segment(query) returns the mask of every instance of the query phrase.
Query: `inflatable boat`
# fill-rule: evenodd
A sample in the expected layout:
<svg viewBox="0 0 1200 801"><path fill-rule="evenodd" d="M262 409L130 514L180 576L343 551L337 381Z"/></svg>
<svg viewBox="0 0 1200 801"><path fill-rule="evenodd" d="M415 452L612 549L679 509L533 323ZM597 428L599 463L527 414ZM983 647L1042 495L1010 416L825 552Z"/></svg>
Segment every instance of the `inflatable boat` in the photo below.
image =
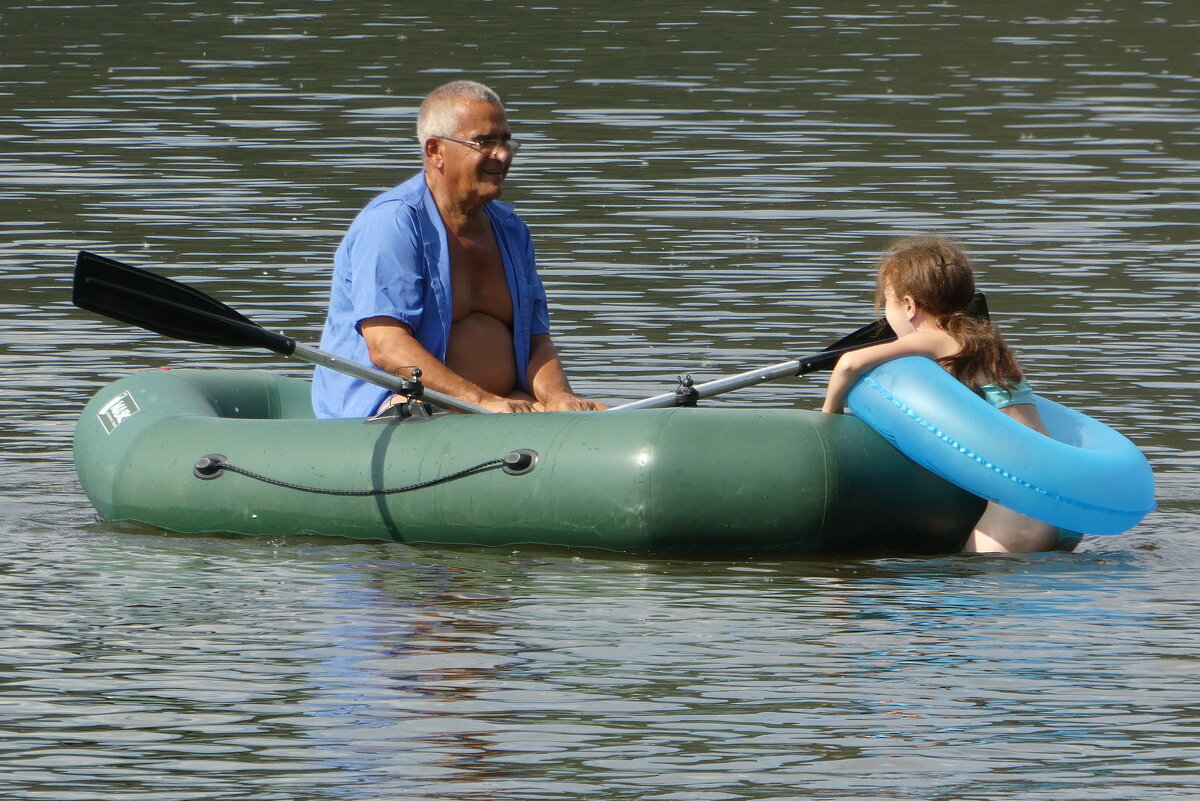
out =
<svg viewBox="0 0 1200 801"><path fill-rule="evenodd" d="M311 534L417 543L504 546L535 544L646 553L744 554L888 552L931 553L958 551L989 499L1060 527L1059 548L1072 549L1084 532L1110 535L1130 529L1155 507L1151 466L1133 443L1107 426L1045 399L1036 400L1051 437L1025 428L992 408L928 360L899 359L863 375L848 397L854 417L789 410L689 408L697 399L766 380L829 368L843 352L894 336L883 324L869 324L816 355L696 386L624 405L610 412L494 415L401 378L346 361L264 328L193 287L83 250L77 259L73 299L79 307L169 336L206 344L258 347L334 369L459 412L435 414L423 401L402 406L405 414L370 420L315 420L307 381L252 370L168 370L137 373L100 390L85 409L75 431L75 464L82 487L103 519L136 522L182 533L232 533L275 537Z"/></svg>
<svg viewBox="0 0 1200 801"><path fill-rule="evenodd" d="M75 432L74 457L80 484L103 519L134 522L181 533L229 533L274 537L308 534L417 543L493 546L542 545L642 553L704 555L892 552L937 553L958 551L985 502L910 460L857 418L799 410L732 408L669 408L614 412L487 415L440 413L379 420L316 420L311 413L309 382L260 371L179 369L138 372L101 389L83 411Z"/></svg>

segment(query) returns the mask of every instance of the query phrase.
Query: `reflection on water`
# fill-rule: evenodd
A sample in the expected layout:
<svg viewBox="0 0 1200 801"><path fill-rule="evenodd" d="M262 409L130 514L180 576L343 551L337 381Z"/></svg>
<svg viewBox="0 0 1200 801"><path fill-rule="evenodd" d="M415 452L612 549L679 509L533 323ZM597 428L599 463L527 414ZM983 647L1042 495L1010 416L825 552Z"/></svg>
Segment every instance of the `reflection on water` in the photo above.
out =
<svg viewBox="0 0 1200 801"><path fill-rule="evenodd" d="M0 582L12 622L0 652L9 680L0 699L4 798L60 797L64 779L95 798L359 798L608 796L645 798L862 797L1178 798L1194 790L1192 718L1198 459L1196 245L1200 87L1195 61L1200 15L1187 3L1091 4L808 4L454 3L434 9L396 3L112 2L97 5L0 2L0 348L7 368L0 386ZM680 372L710 378L817 351L870 318L871 262L891 236L930 229L956 234L977 258L990 305L1041 390L1131 435L1155 463L1161 508L1129 536L1086 539L1080 554L1028 558L691 564L562 553L415 552L399 546L177 538L95 523L70 468L70 435L80 406L98 386L137 367L271 365L302 376L308 368L261 354L174 342L88 316L69 305L69 272L75 249L88 248L195 283L266 325L315 341L323 316L331 254L344 227L366 199L418 167L410 120L422 95L441 80L480 77L505 96L523 150L505 193L531 223L552 301L556 338L583 393L622 401L669 389ZM745 389L711 403L817 407L825 381L815 377Z"/></svg>
<svg viewBox="0 0 1200 801"><path fill-rule="evenodd" d="M717 791L786 798L887 791L890 798L945 796L1080 798L1109 786L1169 790L1192 785L1176 768L1195 751L1189 654L1196 646L1196 593L1171 583L1171 597L1134 597L1172 568L1161 556L1142 552L855 563L652 563L541 552L510 558L483 551L409 552L401 546L301 543L280 547L244 541L116 534L84 541L79 568L23 553L29 574L2 580L12 619L7 704L0 704L12 766L5 781L33 796L85 778L97 797L116 797L129 786L154 794L176 792L183 777L210 798L245 791L296 798L440 797L616 792L697 794ZM68 591L74 599L68 613L58 600Z"/></svg>

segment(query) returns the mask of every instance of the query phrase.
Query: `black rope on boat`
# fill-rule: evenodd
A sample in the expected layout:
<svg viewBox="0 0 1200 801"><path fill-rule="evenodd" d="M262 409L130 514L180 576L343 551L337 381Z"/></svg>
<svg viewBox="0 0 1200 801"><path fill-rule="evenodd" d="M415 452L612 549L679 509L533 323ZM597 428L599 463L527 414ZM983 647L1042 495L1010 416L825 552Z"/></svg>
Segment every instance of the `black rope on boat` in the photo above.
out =
<svg viewBox="0 0 1200 801"><path fill-rule="evenodd" d="M521 475L532 470L537 460L537 453L524 449L509 452L504 458L492 459L449 474L406 486L386 489L355 490L322 488L303 485L272 478L229 463L222 454L212 454L199 458L194 467L194 473L197 478L208 480L217 478L225 471L233 472L258 481L276 486L310 493L343 496L373 496L403 493L426 488L501 467L510 475Z"/></svg>

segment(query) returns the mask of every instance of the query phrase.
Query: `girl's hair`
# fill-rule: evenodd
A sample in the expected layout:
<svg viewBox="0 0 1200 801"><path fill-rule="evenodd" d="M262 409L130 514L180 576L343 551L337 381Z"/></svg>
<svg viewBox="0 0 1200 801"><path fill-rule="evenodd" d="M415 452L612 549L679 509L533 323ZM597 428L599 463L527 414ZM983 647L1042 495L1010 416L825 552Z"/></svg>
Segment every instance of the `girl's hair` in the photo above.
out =
<svg viewBox="0 0 1200 801"><path fill-rule="evenodd" d="M882 308L889 290L896 297L910 296L923 311L933 316L939 326L958 342L960 349L957 354L939 360L940 364L959 380L976 390L984 383L995 383L1010 390L1023 374L1015 358L989 320L967 315L967 309L976 292L971 262L963 250L953 241L942 237L925 236L898 240L880 257L876 288L876 306Z"/></svg>
<svg viewBox="0 0 1200 801"><path fill-rule="evenodd" d="M503 104L495 92L481 83L467 80L458 80L441 85L428 94L420 106L417 119L417 138L422 147L428 138L439 136L453 136L458 130L466 102L475 101L490 103L503 109Z"/></svg>

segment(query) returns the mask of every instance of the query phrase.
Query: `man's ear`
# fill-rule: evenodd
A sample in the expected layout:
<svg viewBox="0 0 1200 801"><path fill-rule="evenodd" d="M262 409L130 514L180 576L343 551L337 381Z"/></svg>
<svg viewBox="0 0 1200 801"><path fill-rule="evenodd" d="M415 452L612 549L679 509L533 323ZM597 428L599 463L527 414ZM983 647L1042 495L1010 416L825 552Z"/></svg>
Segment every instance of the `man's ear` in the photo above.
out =
<svg viewBox="0 0 1200 801"><path fill-rule="evenodd" d="M442 156L442 141L436 137L431 136L426 139L423 144L423 153L425 160L437 166L441 166Z"/></svg>

